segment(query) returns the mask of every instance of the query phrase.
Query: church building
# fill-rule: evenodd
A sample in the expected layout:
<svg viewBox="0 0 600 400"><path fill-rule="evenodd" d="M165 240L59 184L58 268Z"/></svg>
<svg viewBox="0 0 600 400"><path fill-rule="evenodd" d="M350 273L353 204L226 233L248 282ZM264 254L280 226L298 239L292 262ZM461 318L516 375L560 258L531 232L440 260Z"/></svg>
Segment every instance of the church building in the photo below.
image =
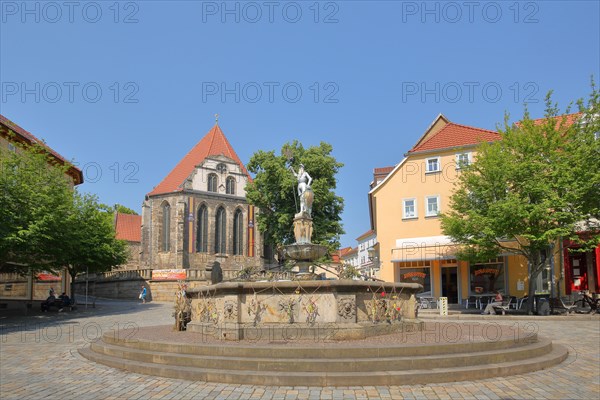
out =
<svg viewBox="0 0 600 400"><path fill-rule="evenodd" d="M217 123L212 129L198 142L154 189L146 195L142 210L141 267L155 269L193 269L202 270L218 261L223 272L239 270L245 267L263 265L261 236L255 227L256 208L246 202L245 191L246 185L253 180Z"/></svg>

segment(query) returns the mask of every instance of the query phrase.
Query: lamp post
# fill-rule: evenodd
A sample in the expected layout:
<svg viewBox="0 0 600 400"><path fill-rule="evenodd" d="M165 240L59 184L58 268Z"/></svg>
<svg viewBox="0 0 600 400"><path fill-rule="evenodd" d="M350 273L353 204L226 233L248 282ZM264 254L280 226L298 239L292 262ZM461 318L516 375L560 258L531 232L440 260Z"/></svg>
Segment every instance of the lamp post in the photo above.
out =
<svg viewBox="0 0 600 400"><path fill-rule="evenodd" d="M379 269L379 260L378 253L374 247L370 247L367 249L368 257L374 267L371 269ZM371 278L373 274L371 270L369 274Z"/></svg>

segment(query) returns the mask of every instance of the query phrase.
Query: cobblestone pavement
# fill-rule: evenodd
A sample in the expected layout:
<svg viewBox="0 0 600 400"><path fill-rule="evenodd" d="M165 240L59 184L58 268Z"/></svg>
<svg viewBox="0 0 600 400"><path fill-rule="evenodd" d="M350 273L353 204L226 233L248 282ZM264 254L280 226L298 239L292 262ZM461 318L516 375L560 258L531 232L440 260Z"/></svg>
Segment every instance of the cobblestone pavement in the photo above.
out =
<svg viewBox="0 0 600 400"><path fill-rule="evenodd" d="M195 382L142 375L121 371L90 362L79 355L77 349L99 338L101 334L113 330L124 336L132 333L136 326L164 325L172 323L172 305L161 303L140 304L135 302L101 301L93 308L61 313L48 313L25 316L10 316L0 313L0 399L41 399L50 398L64 400L117 399L355 399L600 399L600 317L592 319L542 317L530 320L506 320L502 323L511 324L527 329L537 329L539 333L569 347L570 354L567 360L558 366L545 370L522 375L475 381L411 386L381 387L377 386L325 388L315 387L266 387ZM481 323L494 323L487 318ZM498 316L497 321L502 322L502 317Z"/></svg>

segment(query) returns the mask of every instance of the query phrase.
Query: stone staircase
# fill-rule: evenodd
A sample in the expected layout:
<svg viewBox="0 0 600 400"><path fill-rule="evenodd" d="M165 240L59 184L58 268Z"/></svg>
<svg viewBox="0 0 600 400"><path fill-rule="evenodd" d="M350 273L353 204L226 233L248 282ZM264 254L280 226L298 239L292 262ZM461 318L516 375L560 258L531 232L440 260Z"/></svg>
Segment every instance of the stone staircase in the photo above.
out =
<svg viewBox="0 0 600 400"><path fill-rule="evenodd" d="M360 386L420 384L472 380L526 373L554 366L567 358L568 352L564 346L553 344L550 340L533 335L522 339L503 339L498 341L412 345L395 343L371 345L358 345L351 342L335 343L330 346L322 345L243 344L217 343L171 343L143 340L125 340L106 334L102 339L79 351L82 356L98 363L136 373L188 380L227 383L276 386Z"/></svg>

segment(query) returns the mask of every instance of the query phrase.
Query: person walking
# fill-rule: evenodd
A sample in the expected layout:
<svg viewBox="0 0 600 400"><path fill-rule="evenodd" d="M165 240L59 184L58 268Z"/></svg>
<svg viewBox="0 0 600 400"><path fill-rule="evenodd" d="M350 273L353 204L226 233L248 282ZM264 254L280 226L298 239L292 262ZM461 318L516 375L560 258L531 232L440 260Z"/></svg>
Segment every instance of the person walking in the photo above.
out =
<svg viewBox="0 0 600 400"><path fill-rule="evenodd" d="M142 284L142 289L140 293L139 297L142 301L142 303L146 303L146 299L147 291L146 287L143 285Z"/></svg>

